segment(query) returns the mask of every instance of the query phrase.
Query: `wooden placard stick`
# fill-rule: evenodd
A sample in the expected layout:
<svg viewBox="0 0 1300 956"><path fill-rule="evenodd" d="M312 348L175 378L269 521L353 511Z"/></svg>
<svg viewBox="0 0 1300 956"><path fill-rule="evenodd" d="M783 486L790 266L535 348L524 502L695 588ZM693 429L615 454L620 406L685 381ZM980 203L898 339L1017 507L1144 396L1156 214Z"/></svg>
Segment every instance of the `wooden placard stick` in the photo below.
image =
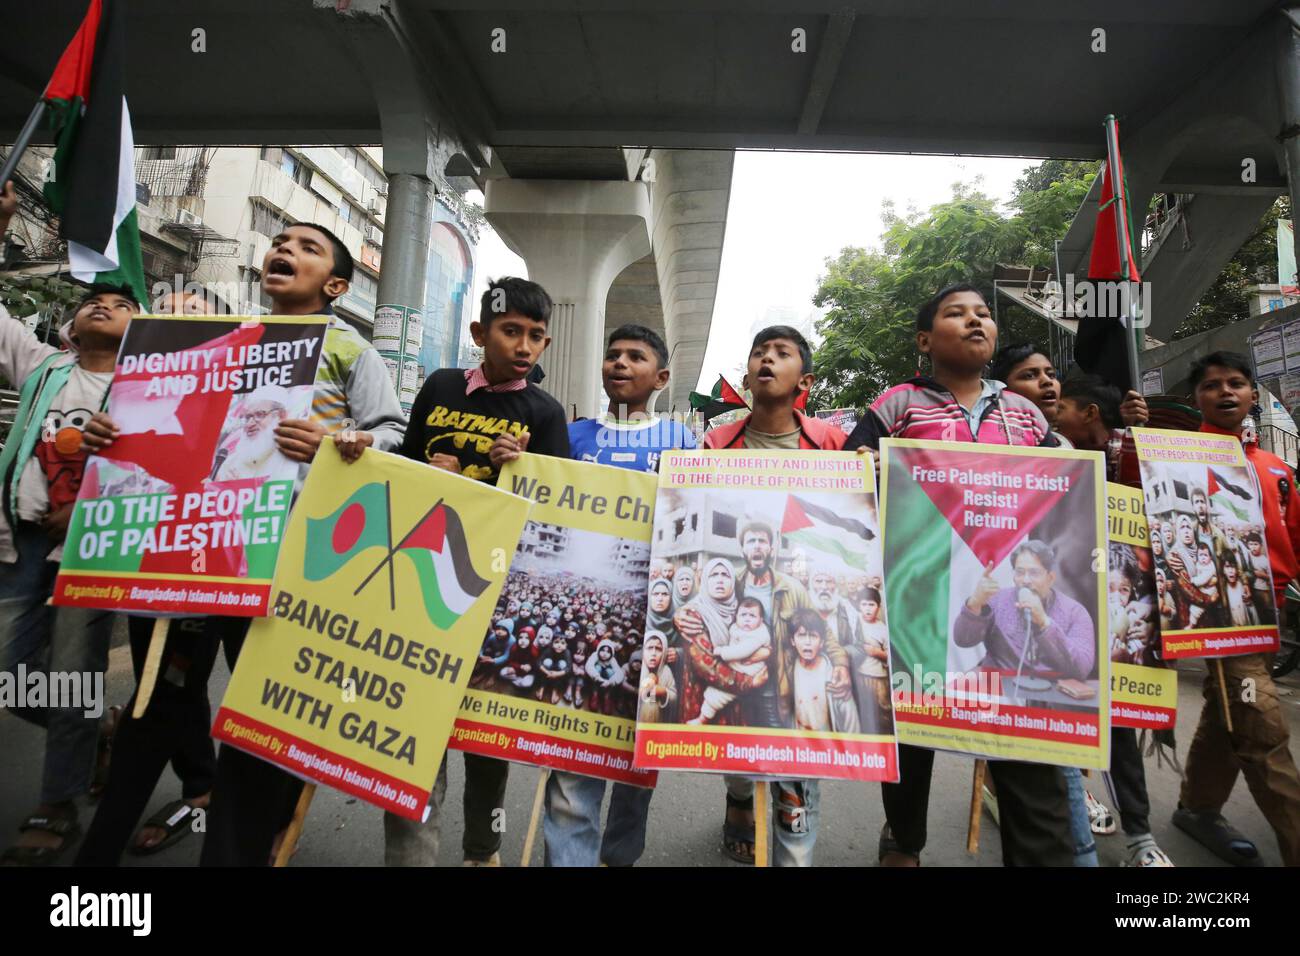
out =
<svg viewBox="0 0 1300 956"><path fill-rule="evenodd" d="M525 840L521 867L529 867L537 829L540 824L546 788L551 770L543 768L539 776Z"/></svg>
<svg viewBox="0 0 1300 956"><path fill-rule="evenodd" d="M1225 723L1227 731L1231 734L1233 730L1233 726L1230 713L1229 700L1226 679L1226 675L1223 667L1222 658L1216 658L1215 662L1218 672Z"/></svg>
<svg viewBox="0 0 1300 956"><path fill-rule="evenodd" d="M155 620L135 699L132 715L132 719L139 719L144 715L156 685L170 622L169 618L161 618Z"/></svg>
<svg viewBox="0 0 1300 956"><path fill-rule="evenodd" d="M274 867L285 867L295 850L301 834L307 813L314 797L317 787L315 783L306 783L298 801L291 821L274 862Z"/></svg>
<svg viewBox="0 0 1300 956"><path fill-rule="evenodd" d="M769 834L770 830L768 785L765 781L759 780L754 782L754 790L753 809L755 824L754 865L758 867L769 867Z"/></svg>
<svg viewBox="0 0 1300 956"><path fill-rule="evenodd" d="M967 846L967 852L974 855L978 852L983 804L983 796L987 762L982 759L977 759L974 763L970 803Z"/></svg>

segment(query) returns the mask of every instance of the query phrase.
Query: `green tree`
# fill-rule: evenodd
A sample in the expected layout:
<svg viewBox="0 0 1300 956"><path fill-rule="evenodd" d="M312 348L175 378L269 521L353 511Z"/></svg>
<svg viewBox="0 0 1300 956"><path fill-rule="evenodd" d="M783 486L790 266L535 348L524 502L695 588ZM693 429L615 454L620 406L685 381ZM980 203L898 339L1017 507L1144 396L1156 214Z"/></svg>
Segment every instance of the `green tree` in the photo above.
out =
<svg viewBox="0 0 1300 956"><path fill-rule="evenodd" d="M850 246L825 263L827 270L814 297L814 304L829 309L816 328L823 339L813 358L817 380L811 399L813 407L859 407L867 404L885 388L911 376L919 367L914 345L914 317L917 306L942 287L965 280L991 291L994 265L1014 260L1027 241L1025 222L998 212L996 201L971 186L956 183L952 200L934 206L927 212L899 217L887 206L881 253Z"/></svg>

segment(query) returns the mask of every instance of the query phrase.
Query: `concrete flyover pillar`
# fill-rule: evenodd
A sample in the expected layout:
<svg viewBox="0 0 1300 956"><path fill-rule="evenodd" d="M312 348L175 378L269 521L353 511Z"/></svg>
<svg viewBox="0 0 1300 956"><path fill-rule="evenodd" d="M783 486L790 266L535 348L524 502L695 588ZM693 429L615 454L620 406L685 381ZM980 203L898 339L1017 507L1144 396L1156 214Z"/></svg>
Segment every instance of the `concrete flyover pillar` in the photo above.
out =
<svg viewBox="0 0 1300 956"><path fill-rule="evenodd" d="M1300 216L1300 4L1280 11L1275 61L1280 119L1279 137L1283 148L1293 219Z"/></svg>
<svg viewBox="0 0 1300 956"><path fill-rule="evenodd" d="M408 413L422 382L418 367L418 355L422 337L426 274L432 221L433 187L428 179L412 173L396 173L389 176L382 266L380 273L374 324L374 344L394 375L400 402Z"/></svg>
<svg viewBox="0 0 1300 956"><path fill-rule="evenodd" d="M545 287L555 303L550 325L553 342L541 361L547 375L542 386L561 402L569 416L594 416L600 403L605 303L611 285L624 268L650 253L651 213L645 185L638 182L489 179L485 193L485 216L505 243L527 262L529 278Z"/></svg>

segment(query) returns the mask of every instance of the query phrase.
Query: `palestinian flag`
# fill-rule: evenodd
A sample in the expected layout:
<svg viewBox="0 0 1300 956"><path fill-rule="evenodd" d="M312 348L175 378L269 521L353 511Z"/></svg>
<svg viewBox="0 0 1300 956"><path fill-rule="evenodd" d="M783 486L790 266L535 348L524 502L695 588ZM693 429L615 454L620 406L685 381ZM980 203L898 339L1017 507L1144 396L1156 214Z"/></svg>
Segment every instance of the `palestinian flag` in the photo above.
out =
<svg viewBox="0 0 1300 956"><path fill-rule="evenodd" d="M868 570L868 543L876 536L863 522L837 515L831 510L791 494L787 500L780 533L791 542L832 557L851 568L863 571Z"/></svg>
<svg viewBox="0 0 1300 956"><path fill-rule="evenodd" d="M56 145L52 178L45 186L45 197L61 221L61 236L68 241L71 273L78 280L129 286L141 304L148 302L135 206L136 184L133 158L134 142L124 86L126 52L124 0L92 0L84 21L62 56L43 95Z"/></svg>
<svg viewBox="0 0 1300 956"><path fill-rule="evenodd" d="M719 415L731 411L748 408L748 404L721 374L710 394L691 392L689 401L692 409L701 412L706 422Z"/></svg>
<svg viewBox="0 0 1300 956"><path fill-rule="evenodd" d="M473 566L463 524L458 513L444 502L438 502L396 546L395 553L403 555L412 563L420 580L427 615L435 628L447 630L468 610L491 583L479 575Z"/></svg>
<svg viewBox="0 0 1300 956"><path fill-rule="evenodd" d="M895 671L913 672L918 688L926 674L971 671L981 663L982 648L960 648L949 641L950 626L991 562L998 580L1012 587L1010 570L1001 567L1021 541L1026 540L1051 509L1062 504L1060 494L1028 490L1024 479L1043 475L1048 462L1034 457L899 448L891 449L889 470L881 478L888 484L883 542L885 599ZM954 468L984 474L1020 475L1022 486L1005 507L967 506L967 491L990 494L989 486L969 486L953 480L922 483L912 478L915 468L948 473ZM1061 471L1079 475L1080 462L1061 460ZM1012 519L1004 529L993 519Z"/></svg>
<svg viewBox="0 0 1300 956"><path fill-rule="evenodd" d="M333 575L355 556L363 551L376 546L387 548L390 542L388 488L384 483L370 482L360 487L330 515L319 518L308 517L303 575L309 580L318 581Z"/></svg>
<svg viewBox="0 0 1300 956"><path fill-rule="evenodd" d="M1229 514L1242 523L1251 520L1246 506L1254 497L1250 491L1214 469L1209 467L1207 479L1207 494L1214 510L1222 514Z"/></svg>

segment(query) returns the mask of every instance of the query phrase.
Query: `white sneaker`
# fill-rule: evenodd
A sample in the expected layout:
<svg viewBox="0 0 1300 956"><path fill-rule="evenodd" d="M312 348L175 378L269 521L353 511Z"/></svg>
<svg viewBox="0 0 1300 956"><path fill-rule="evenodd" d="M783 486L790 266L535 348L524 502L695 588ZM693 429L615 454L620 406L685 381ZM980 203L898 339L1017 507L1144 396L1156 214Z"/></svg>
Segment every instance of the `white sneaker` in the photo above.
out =
<svg viewBox="0 0 1300 956"><path fill-rule="evenodd" d="M1113 834L1116 830L1116 823L1110 810L1093 797L1089 791L1085 789L1085 800L1091 829L1093 833L1101 835Z"/></svg>

